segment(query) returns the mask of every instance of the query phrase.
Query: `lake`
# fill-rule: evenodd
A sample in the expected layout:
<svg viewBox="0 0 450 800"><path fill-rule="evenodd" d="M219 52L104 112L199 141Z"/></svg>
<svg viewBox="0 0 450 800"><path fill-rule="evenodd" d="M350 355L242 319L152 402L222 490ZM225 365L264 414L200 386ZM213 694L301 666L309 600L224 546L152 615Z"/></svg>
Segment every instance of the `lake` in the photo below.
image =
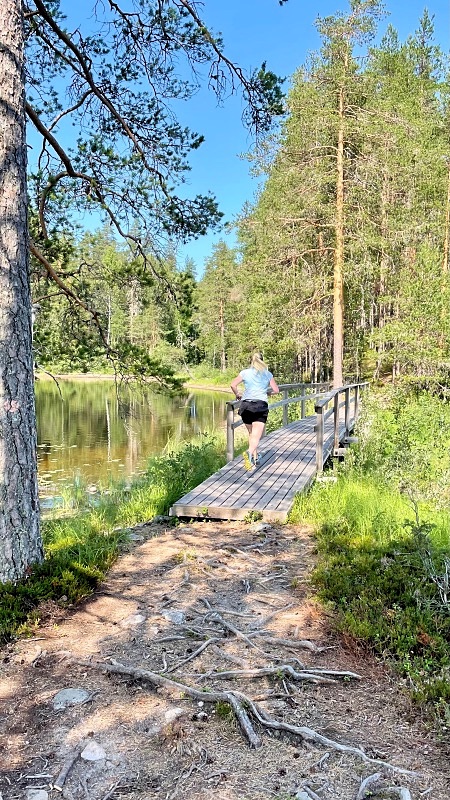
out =
<svg viewBox="0 0 450 800"><path fill-rule="evenodd" d="M149 389L135 386L122 388L118 397L113 380L61 380L58 387L53 380L36 381L36 404L38 439L38 461L40 492L43 496L58 494L58 488L78 478L94 486L106 486L111 479L129 479L142 473L150 456L161 454L170 442L188 441L199 433L225 428L226 400L231 399L231 393L203 391L186 391L174 397L157 394Z"/></svg>

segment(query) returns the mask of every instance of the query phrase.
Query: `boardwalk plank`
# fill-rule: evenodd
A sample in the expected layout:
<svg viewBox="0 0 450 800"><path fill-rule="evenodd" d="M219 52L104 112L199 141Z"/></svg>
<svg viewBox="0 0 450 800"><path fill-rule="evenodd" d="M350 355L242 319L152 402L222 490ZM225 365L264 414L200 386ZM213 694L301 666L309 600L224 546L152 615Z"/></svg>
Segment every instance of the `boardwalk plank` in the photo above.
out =
<svg viewBox="0 0 450 800"><path fill-rule="evenodd" d="M205 516L221 519L242 519L251 511L259 512L267 520L285 520L293 504L296 494L308 487L316 474L316 451L315 416L292 422L286 427L270 433L261 441L259 451L264 462L255 470L246 472L240 456L224 466L217 472L177 501L170 510L170 515L185 516ZM324 461L334 452L334 429L330 420L325 423L323 451ZM339 440L343 441L345 426L343 420L339 427Z"/></svg>

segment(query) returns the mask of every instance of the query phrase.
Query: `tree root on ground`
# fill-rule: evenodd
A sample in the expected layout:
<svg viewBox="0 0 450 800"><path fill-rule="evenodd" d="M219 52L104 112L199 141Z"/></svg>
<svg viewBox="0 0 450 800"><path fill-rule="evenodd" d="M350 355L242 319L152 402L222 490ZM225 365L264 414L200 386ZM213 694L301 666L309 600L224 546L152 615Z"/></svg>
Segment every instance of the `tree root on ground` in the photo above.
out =
<svg viewBox="0 0 450 800"><path fill-rule="evenodd" d="M401 786L386 786L383 773L378 772L365 778L362 782L357 794L355 800L369 800L369 798L374 798L378 796L386 797L387 794L390 797L396 797L400 800L412 800L410 792L408 788Z"/></svg>
<svg viewBox="0 0 450 800"><path fill-rule="evenodd" d="M224 702L230 705L244 735L251 747L258 748L262 743L261 739L254 727L252 720L256 720L263 729L283 732L289 734L293 737L343 753L356 756L366 763L370 764L395 773L416 777L418 773L407 770L378 759L371 758L360 748L343 744L325 737L309 727L293 725L275 720L264 711L246 695L238 691L206 691L175 681L160 674L138 668L128 667L113 660L109 663L77 659L76 663L95 669L103 670L110 673L124 675L139 681L144 681L156 687L178 692L188 696L195 700L210 703Z"/></svg>
<svg viewBox="0 0 450 800"><path fill-rule="evenodd" d="M288 676L295 681L306 681L318 684L333 684L337 682L337 678L361 680L361 676L352 672L314 668L297 671L291 666L287 664L283 664L276 667L268 667L252 669L234 670L229 670L217 672L210 671L196 676L198 680L208 679L241 678L249 678L271 676L284 677Z"/></svg>

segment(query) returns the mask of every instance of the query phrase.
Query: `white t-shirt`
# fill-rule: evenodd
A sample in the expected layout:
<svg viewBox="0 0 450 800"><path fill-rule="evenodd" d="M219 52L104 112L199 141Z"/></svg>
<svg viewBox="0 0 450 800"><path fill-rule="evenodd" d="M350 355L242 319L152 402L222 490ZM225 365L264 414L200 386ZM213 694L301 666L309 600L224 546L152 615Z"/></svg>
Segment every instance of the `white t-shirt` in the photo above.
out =
<svg viewBox="0 0 450 800"><path fill-rule="evenodd" d="M267 392L273 375L269 370L259 371L252 367L240 372L240 376L244 383L245 389L241 399L246 400L258 400L267 401Z"/></svg>

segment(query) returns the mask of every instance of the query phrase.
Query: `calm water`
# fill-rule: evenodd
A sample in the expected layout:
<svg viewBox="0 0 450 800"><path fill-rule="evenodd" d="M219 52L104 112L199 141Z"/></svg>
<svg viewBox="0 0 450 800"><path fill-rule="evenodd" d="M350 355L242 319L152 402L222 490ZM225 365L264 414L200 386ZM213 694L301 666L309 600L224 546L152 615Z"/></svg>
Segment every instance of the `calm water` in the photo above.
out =
<svg viewBox="0 0 450 800"><path fill-rule="evenodd" d="M187 440L204 431L223 428L226 415L225 401L232 398L221 392L191 391L176 397L167 397L134 387L122 390L118 399L113 381L60 381L62 400L55 382L44 380L36 384L36 404L38 428L38 459L41 494L54 494L61 485L71 482L78 476L90 484L107 484L109 478L127 478L142 472L149 457L161 453L169 442Z"/></svg>

